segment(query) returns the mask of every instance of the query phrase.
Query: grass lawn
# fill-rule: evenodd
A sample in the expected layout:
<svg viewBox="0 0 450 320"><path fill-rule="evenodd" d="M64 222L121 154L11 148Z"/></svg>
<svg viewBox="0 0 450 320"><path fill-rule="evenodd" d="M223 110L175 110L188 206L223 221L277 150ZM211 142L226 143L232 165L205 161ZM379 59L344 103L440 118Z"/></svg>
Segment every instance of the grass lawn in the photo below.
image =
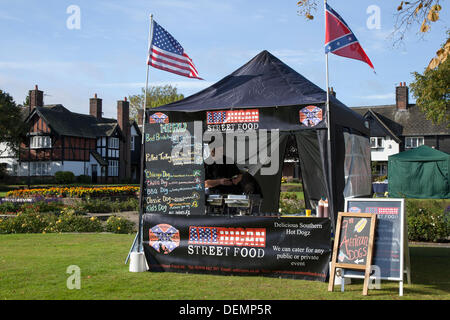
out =
<svg viewBox="0 0 450 320"><path fill-rule="evenodd" d="M333 293L327 292L327 283L273 278L182 274L178 273L130 273L124 262L134 235L101 234L18 234L0 236L0 299L174 299L196 299L200 300L215 299L245 300L252 299L281 299L285 300L326 299L450 299L450 274L447 269L450 258L450 248L411 247L412 285L405 285L403 298L398 296L398 282L382 281L382 290L370 290L367 297L362 296L362 280L352 280L352 284L346 286L346 292L341 293L337 287ZM68 290L65 284L69 275L66 271L69 265L78 265L81 270L81 290Z"/></svg>

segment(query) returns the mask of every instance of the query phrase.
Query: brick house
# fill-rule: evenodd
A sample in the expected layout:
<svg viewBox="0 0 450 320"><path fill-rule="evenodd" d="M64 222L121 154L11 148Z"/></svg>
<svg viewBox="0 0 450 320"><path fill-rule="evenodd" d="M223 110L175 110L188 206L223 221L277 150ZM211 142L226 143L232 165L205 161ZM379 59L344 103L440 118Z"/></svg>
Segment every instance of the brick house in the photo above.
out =
<svg viewBox="0 0 450 320"><path fill-rule="evenodd" d="M58 171L71 171L76 176L89 175L94 183L117 183L123 181L138 181L141 136L141 132L136 122L129 119L129 103L126 98L117 102L117 119L103 118L102 113L102 99L95 96L89 100L89 114L82 114L71 112L61 104L49 105L43 105L43 99L44 93L36 87L29 92L29 106L22 109L24 120L30 125L26 140L21 144L19 155L5 154L0 159L0 163L6 164L7 171L11 176L24 177L39 177L43 180L54 175Z"/></svg>
<svg viewBox="0 0 450 320"><path fill-rule="evenodd" d="M431 121L426 119L424 114L416 104L409 104L409 89L405 82L401 82L395 89L396 103L391 105L368 106L362 107L353 107L352 109L362 115L369 122L371 134L371 156L373 165L375 168L375 175L387 175L387 164L389 156L404 151L424 145L425 145L450 154L450 129L446 128L447 123L436 125Z"/></svg>

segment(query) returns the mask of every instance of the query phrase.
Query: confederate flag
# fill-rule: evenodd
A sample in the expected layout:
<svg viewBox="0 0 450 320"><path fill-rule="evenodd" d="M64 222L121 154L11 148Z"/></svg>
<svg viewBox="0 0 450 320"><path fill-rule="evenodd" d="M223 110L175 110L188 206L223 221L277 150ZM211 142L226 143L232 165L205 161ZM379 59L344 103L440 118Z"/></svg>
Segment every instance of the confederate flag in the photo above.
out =
<svg viewBox="0 0 450 320"><path fill-rule="evenodd" d="M325 38L325 52L326 54L330 52L337 55L349 58L360 60L368 64L373 70L374 67L354 34L346 23L339 14L335 11L326 3L325 18L325 27L326 31Z"/></svg>

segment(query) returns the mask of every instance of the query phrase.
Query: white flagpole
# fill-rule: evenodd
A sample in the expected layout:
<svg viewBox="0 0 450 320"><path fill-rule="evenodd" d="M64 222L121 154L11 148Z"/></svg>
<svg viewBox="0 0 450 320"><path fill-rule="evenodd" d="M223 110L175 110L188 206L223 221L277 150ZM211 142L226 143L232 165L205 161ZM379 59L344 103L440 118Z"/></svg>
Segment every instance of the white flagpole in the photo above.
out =
<svg viewBox="0 0 450 320"><path fill-rule="evenodd" d="M150 23L148 39L147 63L146 78L146 82L144 90L144 99L142 109L143 107L144 114L142 118L142 128L141 151L141 167L140 174L140 193L139 200L140 206L139 210L140 214L139 219L138 242L138 252L141 252L141 247L143 250L142 243L142 230L143 224L142 222L144 206L143 205L143 199L144 177L143 179L145 162L144 163L145 145L145 125L146 111L147 97L149 74L149 66L148 61L150 53L152 37L153 35L153 13L150 16Z"/></svg>
<svg viewBox="0 0 450 320"><path fill-rule="evenodd" d="M150 17L150 24L148 40L148 44L147 61L146 81L146 83L144 91L144 102L143 106L144 114L142 126L144 131L145 123L145 114L147 98L148 83L149 75L149 67L148 60L150 53L152 37L153 29L153 14L151 14ZM144 144L144 135L142 135L142 144Z"/></svg>
<svg viewBox="0 0 450 320"><path fill-rule="evenodd" d="M331 158L332 154L331 137L331 130L330 107L329 79L328 53L325 54L326 66L326 93L327 123L327 156L328 160L327 163L328 167L329 185L329 192L328 196L329 214L331 218L332 224L332 228L333 232L335 231L334 210L334 202L333 179L333 174L334 174L332 161ZM326 10L327 0L324 0L324 7L325 33L326 31Z"/></svg>
<svg viewBox="0 0 450 320"><path fill-rule="evenodd" d="M325 54L326 64L326 101L327 115L326 113L327 121L327 126L328 132L327 136L329 143L331 139L330 126L330 106L329 87L329 76L328 57L328 53ZM325 22L325 27L326 25L326 8L327 0L324 0L324 4Z"/></svg>

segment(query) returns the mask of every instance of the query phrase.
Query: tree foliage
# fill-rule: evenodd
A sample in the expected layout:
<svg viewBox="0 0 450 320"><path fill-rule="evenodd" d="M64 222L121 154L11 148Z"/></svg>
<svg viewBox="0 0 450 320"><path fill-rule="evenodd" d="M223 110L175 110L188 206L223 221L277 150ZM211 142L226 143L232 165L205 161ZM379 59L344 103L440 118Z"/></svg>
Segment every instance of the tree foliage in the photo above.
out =
<svg viewBox="0 0 450 320"><path fill-rule="evenodd" d="M449 129L450 127L450 114L449 110L450 94L450 59L448 58L450 54L450 37L449 37L443 47L437 51L437 55L426 69L423 74L416 72L413 73L415 80L410 86L414 97L416 98L416 103L425 114L427 119L431 120L436 124L445 123Z"/></svg>
<svg viewBox="0 0 450 320"><path fill-rule="evenodd" d="M440 4L441 0L418 0L414 1L401 1L399 6L397 7L396 20L393 35L395 41L400 41L404 39L406 33L412 24L418 27L419 34L424 34L431 30L431 24L439 20L439 14L442 9Z"/></svg>
<svg viewBox="0 0 450 320"><path fill-rule="evenodd" d="M179 94L177 88L170 85L166 85L162 86L152 86L148 88L147 93L146 108L153 108L180 100L184 98L183 94ZM129 96L130 106L130 118L136 120L137 116L138 110L142 109L144 102L144 98L145 90L143 87L141 90L141 94L131 95Z"/></svg>
<svg viewBox="0 0 450 320"><path fill-rule="evenodd" d="M12 151L17 152L21 141L24 139L26 128L22 118L21 109L19 106L17 106L12 97L8 93L3 91L0 88L0 143L6 143L7 145Z"/></svg>
<svg viewBox="0 0 450 320"><path fill-rule="evenodd" d="M403 40L407 31L409 30L411 26L416 26L419 33L424 34L430 30L431 24L439 20L439 14L442 9L440 4L441 0L418 0L414 1L398 1L399 4L395 14L395 27L392 36L395 42L399 42ZM297 2L298 9L298 13L309 20L313 20L315 15L313 15L321 1L317 0L301 0Z"/></svg>

